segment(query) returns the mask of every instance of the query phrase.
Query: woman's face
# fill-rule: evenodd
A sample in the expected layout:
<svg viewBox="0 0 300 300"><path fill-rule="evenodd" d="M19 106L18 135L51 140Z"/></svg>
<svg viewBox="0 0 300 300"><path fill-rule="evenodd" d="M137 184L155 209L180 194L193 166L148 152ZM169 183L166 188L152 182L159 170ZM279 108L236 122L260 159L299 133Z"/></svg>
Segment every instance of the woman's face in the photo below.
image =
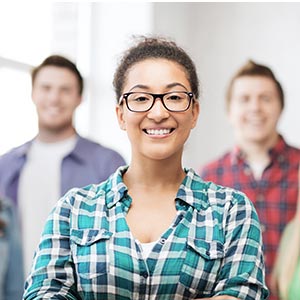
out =
<svg viewBox="0 0 300 300"><path fill-rule="evenodd" d="M184 144L188 137L192 128L196 125L199 112L199 105L197 101L193 102L187 111L179 112L169 112L163 105L160 98L157 98L152 108L146 112L133 112L128 110L124 101L122 105L117 106L116 110L119 123L121 129L126 130L132 146L132 158L142 157L157 160L168 159L174 157L181 158ZM147 59L133 65L128 72L124 87L123 93L134 92L145 92L157 94L161 94L174 91L185 92L191 92L191 87L184 70L178 63L164 59Z"/></svg>

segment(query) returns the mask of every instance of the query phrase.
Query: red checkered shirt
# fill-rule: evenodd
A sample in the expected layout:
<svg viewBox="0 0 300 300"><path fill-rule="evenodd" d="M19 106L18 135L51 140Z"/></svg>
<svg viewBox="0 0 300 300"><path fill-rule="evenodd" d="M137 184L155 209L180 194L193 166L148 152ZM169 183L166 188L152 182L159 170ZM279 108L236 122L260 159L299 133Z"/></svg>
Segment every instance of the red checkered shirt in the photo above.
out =
<svg viewBox="0 0 300 300"><path fill-rule="evenodd" d="M300 150L287 144L284 139L280 136L279 140L273 149L270 150L270 155L271 161L267 168L263 172L261 179L256 180L249 166L246 162L242 151L237 147L223 155L221 158L208 164L201 169L200 173L203 179L209 181L243 191L253 202L259 216L262 230L265 253L266 275L266 283L270 287L270 277L280 239L281 234L285 226L293 217L296 211L299 180L298 177L298 169L300 157ZM273 294L268 300L274 300L278 297Z"/></svg>

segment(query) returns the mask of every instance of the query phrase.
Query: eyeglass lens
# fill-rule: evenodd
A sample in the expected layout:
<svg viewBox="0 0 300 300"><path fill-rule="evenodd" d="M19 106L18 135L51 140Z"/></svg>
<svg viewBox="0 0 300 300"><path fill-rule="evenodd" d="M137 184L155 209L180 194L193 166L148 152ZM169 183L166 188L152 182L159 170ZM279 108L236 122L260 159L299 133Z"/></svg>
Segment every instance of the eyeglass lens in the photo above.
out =
<svg viewBox="0 0 300 300"><path fill-rule="evenodd" d="M163 102L164 106L171 111L182 111L186 110L189 106L190 102L190 97L188 93L184 92L172 92L160 95L139 92L130 93L127 97L127 105L130 110L140 112L149 110L153 106L155 99L160 98Z"/></svg>

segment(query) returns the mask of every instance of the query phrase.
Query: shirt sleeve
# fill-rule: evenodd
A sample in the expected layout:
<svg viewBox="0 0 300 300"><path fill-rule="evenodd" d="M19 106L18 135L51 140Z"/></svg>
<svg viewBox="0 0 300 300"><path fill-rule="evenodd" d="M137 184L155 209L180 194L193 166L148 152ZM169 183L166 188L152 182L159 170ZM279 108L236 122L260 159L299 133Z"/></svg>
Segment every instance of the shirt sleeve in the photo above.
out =
<svg viewBox="0 0 300 300"><path fill-rule="evenodd" d="M57 205L49 216L46 223L38 249L35 255L31 272L25 284L25 290L23 299L74 299L81 299L81 297L76 290L74 274L74 266L71 255L70 246L70 228L72 191L71 190L68 194L58 201Z"/></svg>
<svg viewBox="0 0 300 300"><path fill-rule="evenodd" d="M7 238L9 245L9 247L7 271L5 275L4 292L4 299L19 299L22 297L24 282L24 275L23 268L22 253L21 248L19 226L16 215L13 205L10 205L7 210L8 215L7 234Z"/></svg>
<svg viewBox="0 0 300 300"><path fill-rule="evenodd" d="M265 274L264 267L263 251L261 230L257 214L252 204L244 194L237 192L233 192L233 200L228 202L228 206L223 221L223 227L225 232L224 255L224 259L220 270L218 282L215 291L217 295L231 295L239 299L248 300L256 300L267 299L268 291L264 281Z"/></svg>

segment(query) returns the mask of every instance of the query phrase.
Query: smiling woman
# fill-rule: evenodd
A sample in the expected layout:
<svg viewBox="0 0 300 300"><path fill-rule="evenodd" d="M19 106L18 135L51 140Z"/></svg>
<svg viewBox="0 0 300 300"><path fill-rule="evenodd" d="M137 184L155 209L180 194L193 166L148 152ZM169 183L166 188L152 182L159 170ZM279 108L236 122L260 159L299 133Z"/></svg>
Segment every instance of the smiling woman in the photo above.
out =
<svg viewBox="0 0 300 300"><path fill-rule="evenodd" d="M105 181L99 184L69 191L57 204L47 221L26 287L24 299L139 299L233 299L256 300L266 299L268 293L264 281L264 268L260 227L256 213L247 197L238 191L203 181L193 170L182 167L183 147L192 129L196 126L200 108L197 73L193 62L186 52L169 39L147 37L142 39L125 53L115 73L114 84L117 99L116 112L120 128L126 131L131 144L132 153L130 166L121 167Z"/></svg>

